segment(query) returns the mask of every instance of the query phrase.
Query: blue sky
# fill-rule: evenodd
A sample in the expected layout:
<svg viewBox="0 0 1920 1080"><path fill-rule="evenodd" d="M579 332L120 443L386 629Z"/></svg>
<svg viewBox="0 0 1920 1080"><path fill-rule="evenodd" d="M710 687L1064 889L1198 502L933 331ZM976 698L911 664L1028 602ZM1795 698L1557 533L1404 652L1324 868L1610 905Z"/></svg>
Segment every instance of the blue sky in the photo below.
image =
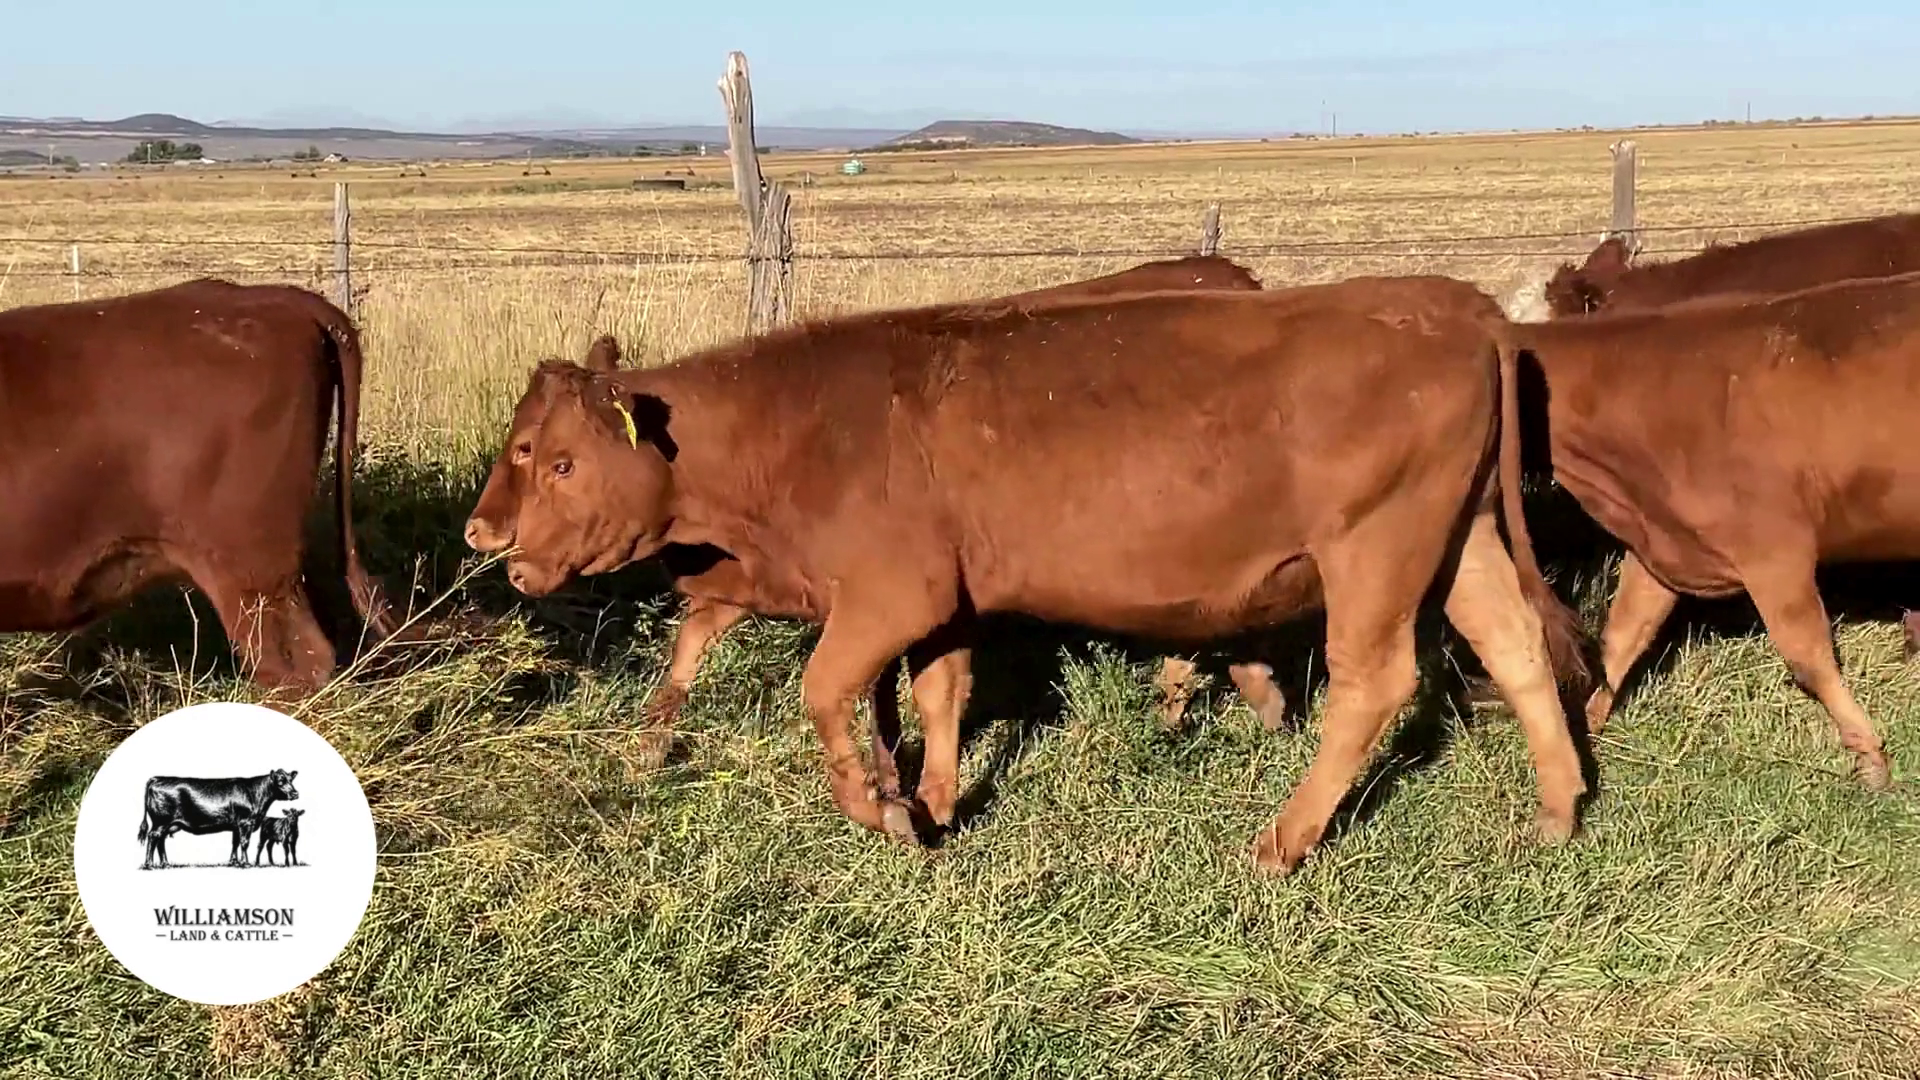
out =
<svg viewBox="0 0 1920 1080"><path fill-rule="evenodd" d="M1487 0L1320 0L1316 2L963 0L907 15L910 4L772 3L761 0L464 0L95 0L60 4L13 1L6 12L0 115L112 117L159 110L201 119L376 120L429 128L475 119L523 118L565 123L715 123L722 115L715 84L728 49L744 50L753 68L758 122L921 121L942 115L1042 121L1112 129L1253 131L1321 130L1330 110L1344 133L1689 121L1754 116L1920 113L1920 2L1888 0L1844 4L1775 0L1652 0L1498 3Z"/></svg>

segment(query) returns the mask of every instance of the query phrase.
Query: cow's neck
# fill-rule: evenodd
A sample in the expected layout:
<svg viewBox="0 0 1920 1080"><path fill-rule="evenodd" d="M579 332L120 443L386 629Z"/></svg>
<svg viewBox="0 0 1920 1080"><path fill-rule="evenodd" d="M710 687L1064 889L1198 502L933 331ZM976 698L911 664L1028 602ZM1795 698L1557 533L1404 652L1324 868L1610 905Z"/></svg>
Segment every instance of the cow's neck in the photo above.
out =
<svg viewBox="0 0 1920 1080"><path fill-rule="evenodd" d="M273 793L272 779L271 774L248 778L249 793L254 802L259 805L261 814L265 812L277 798Z"/></svg>
<svg viewBox="0 0 1920 1080"><path fill-rule="evenodd" d="M673 479L668 511L673 521L662 543L695 546L708 543L747 563L783 559L786 553L768 549L767 526L784 508L784 493L769 480L775 471L769 465L785 452L779 427L751 423L728 392L726 373L709 367L676 365L646 371L628 384L635 390L660 396L670 406L669 430L678 452L670 466Z"/></svg>

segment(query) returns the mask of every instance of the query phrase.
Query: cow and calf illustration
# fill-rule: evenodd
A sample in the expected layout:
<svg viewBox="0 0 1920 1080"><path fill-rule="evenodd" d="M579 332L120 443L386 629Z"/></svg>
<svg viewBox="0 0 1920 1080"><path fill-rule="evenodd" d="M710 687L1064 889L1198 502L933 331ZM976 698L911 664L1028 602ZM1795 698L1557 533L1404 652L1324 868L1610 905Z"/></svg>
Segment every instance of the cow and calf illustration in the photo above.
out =
<svg viewBox="0 0 1920 1080"><path fill-rule="evenodd" d="M262 775L238 778L152 776L145 785L143 818L136 837L145 844L146 856L141 869L170 868L166 850L166 839L181 831L195 836L229 832L232 840L227 866L250 866L247 851L250 839L257 833L260 841L250 865L258 865L262 856L273 866L273 847L279 847L285 866L297 865L299 818L306 810L290 807L283 816L268 816L273 803L299 799L294 780L298 770L274 769Z"/></svg>
<svg viewBox="0 0 1920 1080"><path fill-rule="evenodd" d="M527 597L657 557L686 601L666 676L641 711L650 756L662 755L709 646L750 615L822 625L800 683L833 799L852 822L914 844L952 825L960 738L983 616L1016 614L1164 643L1162 719L1177 725L1194 667L1173 653L1235 639L1234 688L1271 728L1281 713L1265 635L1297 616L1323 611L1328 686L1319 751L1281 813L1252 842L1258 865L1285 874L1311 853L1389 723L1418 687L1412 625L1431 601L1472 647L1526 734L1535 766L1540 837L1566 839L1588 790L1567 714L1598 730L1678 597L1748 594L1796 680L1820 702L1864 787L1889 786L1889 758L1836 660L1817 564L1920 559L1920 479L1904 426L1920 405L1920 214L1773 235L1643 267L1615 240L1543 285L1544 318L1524 320L1466 281L1418 274L1271 288L1217 255L1172 260L1031 293L809 319L646 368L623 367L617 340L602 336L580 361L535 363L464 531L471 549L504 555L507 580ZM304 519L335 414L337 553L354 608L377 640L402 632L354 545L350 490L363 358L351 320L311 291L203 280L120 297L0 311L0 631L75 629L159 580L189 578L210 596L246 670L262 685L310 692L334 675L336 645L318 625L301 571ZM249 836L294 860L298 818L266 815L294 793L291 771L237 779L152 778L141 832L151 866L171 834L232 832L232 865L245 865ZM1599 651L1538 568L1520 499L1522 477L1556 481L1624 552ZM925 745L915 789L904 792L892 758L899 734L894 678L905 668ZM850 731L861 698L874 705L869 767Z"/></svg>

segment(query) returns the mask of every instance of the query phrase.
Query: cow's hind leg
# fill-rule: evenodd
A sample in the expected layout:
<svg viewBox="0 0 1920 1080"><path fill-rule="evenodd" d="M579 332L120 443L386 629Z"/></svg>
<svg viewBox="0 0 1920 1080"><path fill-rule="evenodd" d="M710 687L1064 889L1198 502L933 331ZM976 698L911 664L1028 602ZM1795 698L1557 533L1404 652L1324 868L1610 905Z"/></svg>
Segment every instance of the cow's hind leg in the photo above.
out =
<svg viewBox="0 0 1920 1080"><path fill-rule="evenodd" d="M214 568L212 560L183 559L181 564L213 604L244 672L260 685L271 690L287 690L302 696L320 688L334 672L337 659L332 644L316 620L296 566L290 573L275 575L226 573ZM272 581L264 587L250 583Z"/></svg>
<svg viewBox="0 0 1920 1080"><path fill-rule="evenodd" d="M1264 729L1270 732L1279 730L1283 726L1285 715L1285 697L1275 680L1272 668L1264 663L1233 664L1229 669L1229 674L1242 698L1258 717Z"/></svg>
<svg viewBox="0 0 1920 1080"><path fill-rule="evenodd" d="M1161 669L1156 679L1156 686L1161 698L1159 709L1161 726L1167 731L1178 732L1184 728L1186 709L1194 692L1194 681L1199 670L1194 662L1183 658L1168 656L1162 658Z"/></svg>
<svg viewBox="0 0 1920 1080"><path fill-rule="evenodd" d="M1251 662L1230 665L1228 672L1240 696L1256 714L1267 731L1279 730L1284 720L1284 696L1276 684L1271 667L1265 663ZM1194 692L1194 684L1198 671L1197 665L1183 658L1164 657L1155 684L1161 695L1160 718L1163 729L1176 733L1186 729L1185 713Z"/></svg>
<svg viewBox="0 0 1920 1080"><path fill-rule="evenodd" d="M955 645L941 653L938 646L927 646L908 651L914 704L920 720L924 743L923 764L915 798L931 820L941 826L952 825L957 798L960 727L971 692L971 648Z"/></svg>
<svg viewBox="0 0 1920 1080"><path fill-rule="evenodd" d="M1501 542L1493 513L1480 513L1472 521L1445 604L1447 618L1466 639L1519 719L1528 741L1540 791L1539 832L1544 839L1557 842L1570 836L1575 826L1576 802L1586 789L1578 753L1570 735L1546 649L1540 617L1524 598L1513 562Z"/></svg>
<svg viewBox="0 0 1920 1080"><path fill-rule="evenodd" d="M1288 874L1317 846L1333 814L1369 757L1385 728L1418 688L1414 620L1422 594L1437 566L1414 566L1399 555L1405 544L1363 543L1356 537L1344 541L1318 558L1326 605L1328 686L1320 743L1312 763L1278 817L1255 838L1254 857L1263 871ZM1371 523L1379 536L1390 536L1394 526L1379 518Z"/></svg>
<svg viewBox="0 0 1920 1080"><path fill-rule="evenodd" d="M1788 664L1797 683L1819 700L1835 727L1841 743L1853 754L1856 780L1871 790L1884 790L1891 785L1890 769L1879 734L1849 689L1838 664L1828 616L1816 584L1813 560L1776 560L1754 571L1741 567L1746 587L1774 644Z"/></svg>
<svg viewBox="0 0 1920 1080"><path fill-rule="evenodd" d="M897 658L887 663L870 694L873 724L870 740L870 748L877 789L885 799L898 799L902 791L896 756L902 732L898 688L901 661Z"/></svg>
<svg viewBox="0 0 1920 1080"><path fill-rule="evenodd" d="M1604 683L1593 691L1585 707L1588 733L1597 735L1604 730L1618 694L1631 670L1650 645L1676 605L1677 595L1654 578L1630 550L1622 558L1615 594L1610 606L1602 636L1602 656Z"/></svg>

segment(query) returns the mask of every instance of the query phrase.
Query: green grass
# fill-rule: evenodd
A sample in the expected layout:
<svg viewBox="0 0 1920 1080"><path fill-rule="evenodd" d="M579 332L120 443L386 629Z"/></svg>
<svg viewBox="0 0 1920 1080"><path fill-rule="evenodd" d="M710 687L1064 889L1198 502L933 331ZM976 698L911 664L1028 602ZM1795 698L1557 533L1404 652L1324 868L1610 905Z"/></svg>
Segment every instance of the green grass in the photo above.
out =
<svg viewBox="0 0 1920 1080"><path fill-rule="evenodd" d="M1152 717L1151 654L1011 627L983 648L963 776L977 813L938 851L912 852L850 826L834 809L797 690L811 629L749 621L714 652L683 718L683 746L657 774L629 766L637 707L661 671L673 608L642 569L537 604L517 602L493 566L459 586L455 600L512 615L499 637L335 684L302 715L338 746L365 783L382 839L379 879L360 935L313 984L263 1006L214 1010L167 998L126 975L90 934L72 886L70 836L83 784L114 744L139 724L188 702L260 696L233 677L216 624L172 593L156 594L77 650L44 636L0 639L0 1067L8 1076L737 1076L796 1077L1684 1076L1911 1077L1920 1071L1920 813L1911 783L1920 694L1888 623L1845 626L1841 643L1849 676L1890 745L1901 790L1877 796L1852 785L1826 719L1792 687L1766 639L1749 633L1678 645L1672 664L1642 681L1597 747L1603 786L1574 844L1544 849L1529 839L1534 787L1520 730L1504 709L1460 716L1435 693L1394 750L1420 759L1381 778L1367 812L1287 881L1254 877L1245 849L1307 767L1319 729L1268 735L1247 711L1203 693L1186 734L1163 734ZM421 589L446 590L468 569L453 528L474 493L472 470L417 471L378 454L357 489L369 557L398 583L422 550ZM1445 654L1429 652L1435 685L1459 685Z"/></svg>

